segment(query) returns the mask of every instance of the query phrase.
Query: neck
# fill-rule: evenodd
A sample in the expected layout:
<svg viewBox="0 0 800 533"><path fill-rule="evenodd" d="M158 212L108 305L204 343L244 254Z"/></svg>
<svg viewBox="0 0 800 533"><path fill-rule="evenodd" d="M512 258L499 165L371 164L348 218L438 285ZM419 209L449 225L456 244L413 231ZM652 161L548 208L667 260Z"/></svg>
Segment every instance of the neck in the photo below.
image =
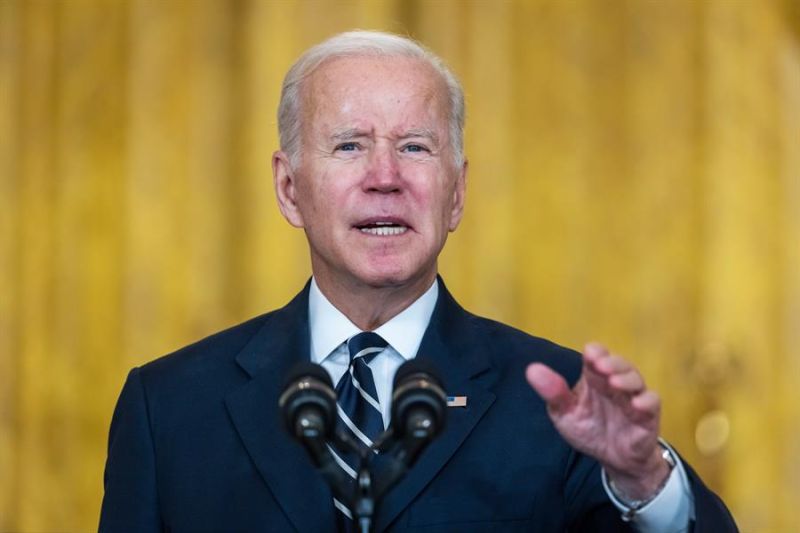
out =
<svg viewBox="0 0 800 533"><path fill-rule="evenodd" d="M352 322L360 329L364 331L373 331L393 318L407 308L430 288L435 279L435 272L412 282L395 286L371 286L360 283L347 284L320 276L315 273L315 280L320 290L328 300Z"/></svg>

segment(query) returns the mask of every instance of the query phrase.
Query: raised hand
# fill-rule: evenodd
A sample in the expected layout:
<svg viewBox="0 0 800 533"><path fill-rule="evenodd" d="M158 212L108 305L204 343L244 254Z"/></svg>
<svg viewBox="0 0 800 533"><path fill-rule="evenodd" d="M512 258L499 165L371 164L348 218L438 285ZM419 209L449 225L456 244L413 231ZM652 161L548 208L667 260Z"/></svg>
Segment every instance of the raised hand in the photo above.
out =
<svg viewBox="0 0 800 533"><path fill-rule="evenodd" d="M550 416L557 430L574 448L596 459L606 470L616 489L629 499L645 499L656 493L669 474L669 467L663 459L658 443L660 411L660 399L656 393L647 389L641 375L633 365L624 359L611 353L601 344L591 343L584 347L582 376L571 390L563 377L545 365L538 363L530 364L525 372L527 380L546 402Z"/></svg>

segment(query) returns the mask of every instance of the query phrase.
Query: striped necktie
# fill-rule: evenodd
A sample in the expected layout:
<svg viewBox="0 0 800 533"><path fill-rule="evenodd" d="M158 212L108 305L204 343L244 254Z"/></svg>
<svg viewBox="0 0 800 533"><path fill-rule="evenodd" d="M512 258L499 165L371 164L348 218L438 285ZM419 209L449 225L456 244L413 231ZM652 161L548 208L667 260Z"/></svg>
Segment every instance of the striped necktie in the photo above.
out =
<svg viewBox="0 0 800 533"><path fill-rule="evenodd" d="M347 343L350 357L350 363L347 371L336 386L339 426L352 440L369 447L384 430L382 415L375 384L369 362L387 347L388 342L373 332L362 332L350 338ZM354 487L358 466L358 456L328 447L339 465L353 481ZM340 524L345 532L354 530L351 513L345 504L350 502L340 502L334 498L334 504L343 516Z"/></svg>

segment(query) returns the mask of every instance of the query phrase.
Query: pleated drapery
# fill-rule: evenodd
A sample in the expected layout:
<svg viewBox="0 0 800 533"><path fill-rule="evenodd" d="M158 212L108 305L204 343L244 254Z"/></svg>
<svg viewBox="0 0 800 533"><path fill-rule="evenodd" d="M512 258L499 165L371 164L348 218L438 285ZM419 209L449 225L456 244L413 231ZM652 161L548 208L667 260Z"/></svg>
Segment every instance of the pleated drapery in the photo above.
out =
<svg viewBox="0 0 800 533"><path fill-rule="evenodd" d="M664 399L663 433L728 502L744 532L800 530L796 505L800 498L800 303L800 9L794 0L556 0L504 1L417 0L287 1L242 0L0 0L0 531L75 531L96 529L108 424L127 370L203 336L285 303L310 275L305 239L280 217L272 192L270 157L277 144L275 112L283 73L302 50L336 32L354 28L388 29L418 38L446 59L464 83L468 103L467 152L470 163L466 217L442 254L441 270L449 287L467 308L571 346L598 339L635 361Z"/></svg>

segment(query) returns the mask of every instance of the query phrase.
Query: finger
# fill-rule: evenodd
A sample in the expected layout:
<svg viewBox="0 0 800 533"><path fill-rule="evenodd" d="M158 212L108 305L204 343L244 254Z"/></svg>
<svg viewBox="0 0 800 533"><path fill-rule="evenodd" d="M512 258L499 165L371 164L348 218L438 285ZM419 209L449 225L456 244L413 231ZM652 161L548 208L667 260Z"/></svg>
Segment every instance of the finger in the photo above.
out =
<svg viewBox="0 0 800 533"><path fill-rule="evenodd" d="M632 368L631 363L619 356L610 352L603 344L592 342L585 345L583 353L585 366L592 372L603 376L607 376L612 374L626 372Z"/></svg>
<svg viewBox="0 0 800 533"><path fill-rule="evenodd" d="M660 398L658 394L651 390L647 390L635 396L631 400L631 404L637 411L651 415L657 415L660 411Z"/></svg>
<svg viewBox="0 0 800 533"><path fill-rule="evenodd" d="M589 388L605 396L613 396L620 392L609 380L610 376L630 371L632 367L627 361L620 357L611 353L601 345L594 343L585 346L583 375Z"/></svg>
<svg viewBox="0 0 800 533"><path fill-rule="evenodd" d="M526 379L533 389L545 400L551 413L557 415L562 413L568 409L574 401L574 396L565 379L560 375L545 365L540 363L533 363L526 368Z"/></svg>
<svg viewBox="0 0 800 533"><path fill-rule="evenodd" d="M594 365L597 361L609 356L611 354L608 350L603 344L595 342L589 342L584 347L583 354L585 359Z"/></svg>
<svg viewBox="0 0 800 533"><path fill-rule="evenodd" d="M593 366L594 370L607 376L627 372L634 368L630 362L623 358L615 354L610 354L607 356L599 359L593 362Z"/></svg>
<svg viewBox="0 0 800 533"><path fill-rule="evenodd" d="M584 373L587 385L593 390L616 401L628 403L631 395L644 390L645 384L641 375L635 367L627 360L615 354L609 352L600 345L590 343L587 347L588 356L584 357L585 364Z"/></svg>
<svg viewBox="0 0 800 533"><path fill-rule="evenodd" d="M583 363L582 376L585 380L587 385L592 389L599 390L605 390L607 386L605 375L597 367L599 362L609 357L610 354L604 345L595 342L591 342L584 345L583 356Z"/></svg>
<svg viewBox="0 0 800 533"><path fill-rule="evenodd" d="M635 394L645 389L645 383L640 373L636 369L632 368L626 372L612 375L608 378L608 382L612 388L618 391Z"/></svg>

